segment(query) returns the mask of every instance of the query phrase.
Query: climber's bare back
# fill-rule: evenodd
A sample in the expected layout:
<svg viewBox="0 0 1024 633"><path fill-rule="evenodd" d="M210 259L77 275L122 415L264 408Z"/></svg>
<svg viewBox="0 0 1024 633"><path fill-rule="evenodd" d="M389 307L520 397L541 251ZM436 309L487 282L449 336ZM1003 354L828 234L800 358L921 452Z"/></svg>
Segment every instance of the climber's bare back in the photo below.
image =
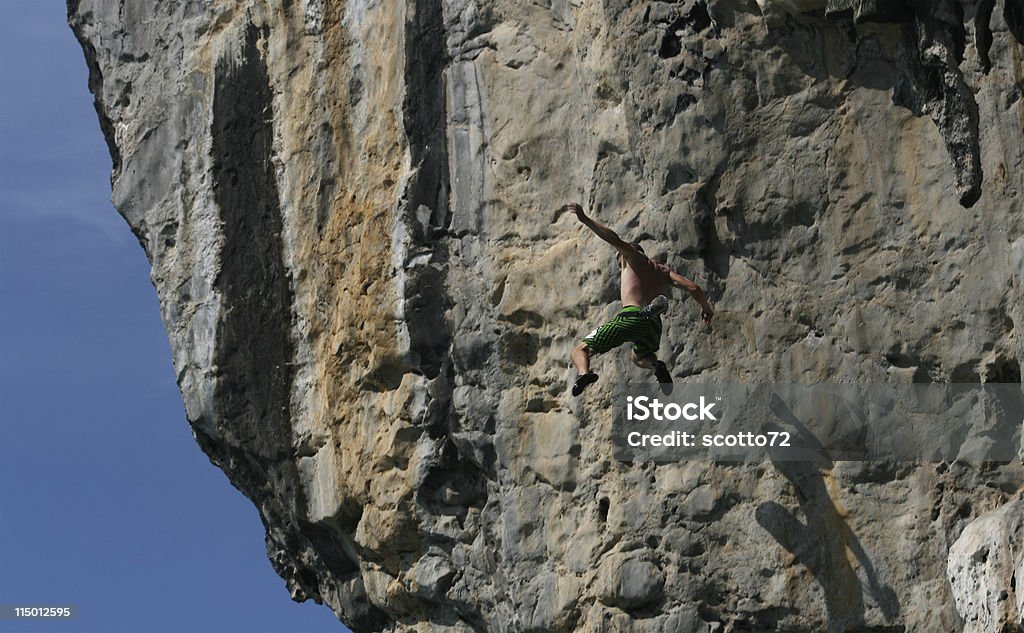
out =
<svg viewBox="0 0 1024 633"><path fill-rule="evenodd" d="M625 262L621 253L618 258L621 269L620 285L621 291L621 301L623 306L644 306L648 304L657 296L666 292L667 287L671 284L670 269L663 265L652 261L641 254Z"/></svg>

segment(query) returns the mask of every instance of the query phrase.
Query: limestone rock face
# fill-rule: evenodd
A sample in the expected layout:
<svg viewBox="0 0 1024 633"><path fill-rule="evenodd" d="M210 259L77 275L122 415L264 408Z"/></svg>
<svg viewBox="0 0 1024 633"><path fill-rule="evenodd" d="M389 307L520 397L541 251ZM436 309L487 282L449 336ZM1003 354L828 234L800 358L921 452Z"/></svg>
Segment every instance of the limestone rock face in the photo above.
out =
<svg viewBox="0 0 1024 633"><path fill-rule="evenodd" d="M958 611L964 616L964 632L1019 631L1024 625L1023 611L1024 597L1017 593L1016 587L1024 578L1024 501L1016 500L982 516L967 527L950 550L948 573Z"/></svg>
<svg viewBox="0 0 1024 633"><path fill-rule="evenodd" d="M1020 382L1024 287L1024 4L1019 0L679 0L675 2L459 0L69 0L69 20L84 48L100 123L113 155L113 199L150 258L188 418L200 446L261 512L270 560L295 599L323 602L354 630L635 631L958 631L967 624L1019 622L1008 581L1020 566L1018 549L994 545L1021 519L1020 503L1005 506L1024 482L1020 465L822 463L622 463L611 455L612 405L622 382L650 380L620 349L594 360L601 379L578 401L567 394L569 350L618 305L614 251L557 208L578 199L599 219L704 287L718 310L712 330L703 327L692 301L670 307L660 353L679 381ZM979 561L980 546L1000 556Z"/></svg>

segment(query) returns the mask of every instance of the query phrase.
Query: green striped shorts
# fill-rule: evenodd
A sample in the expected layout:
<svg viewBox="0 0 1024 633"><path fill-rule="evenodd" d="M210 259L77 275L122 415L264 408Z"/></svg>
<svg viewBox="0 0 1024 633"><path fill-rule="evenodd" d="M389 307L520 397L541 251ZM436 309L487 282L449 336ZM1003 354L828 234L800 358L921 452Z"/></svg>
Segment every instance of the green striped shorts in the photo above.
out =
<svg viewBox="0 0 1024 633"><path fill-rule="evenodd" d="M637 306L626 306L610 320L587 335L583 340L591 350L597 353L604 353L621 345L626 342L634 342L634 353L641 358L648 355L656 353L659 347L662 330L661 317L648 317L639 315L641 308Z"/></svg>

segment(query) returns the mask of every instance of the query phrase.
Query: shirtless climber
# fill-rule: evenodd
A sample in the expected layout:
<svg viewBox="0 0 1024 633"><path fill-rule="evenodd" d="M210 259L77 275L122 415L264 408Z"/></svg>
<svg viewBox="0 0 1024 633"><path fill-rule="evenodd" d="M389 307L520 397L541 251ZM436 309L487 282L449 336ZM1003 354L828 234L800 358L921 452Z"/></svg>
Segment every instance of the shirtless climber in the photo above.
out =
<svg viewBox="0 0 1024 633"><path fill-rule="evenodd" d="M587 386L598 380L598 375L590 370L590 356L594 353L604 353L627 342L633 342L632 361L641 368L653 369L658 380L663 386L672 384L671 376L664 362L657 359L656 353L659 347L662 329L660 316L668 308L668 299L662 294L669 285L688 291L701 306L703 322L709 323L714 313L702 289L696 284L663 265L648 259L639 243L630 244L624 241L612 230L587 216L578 204L572 202L560 209L573 211L581 222L618 251L617 260L621 270L620 287L622 308L616 316L587 335L573 350L571 356L579 375L572 389L573 396L579 396Z"/></svg>

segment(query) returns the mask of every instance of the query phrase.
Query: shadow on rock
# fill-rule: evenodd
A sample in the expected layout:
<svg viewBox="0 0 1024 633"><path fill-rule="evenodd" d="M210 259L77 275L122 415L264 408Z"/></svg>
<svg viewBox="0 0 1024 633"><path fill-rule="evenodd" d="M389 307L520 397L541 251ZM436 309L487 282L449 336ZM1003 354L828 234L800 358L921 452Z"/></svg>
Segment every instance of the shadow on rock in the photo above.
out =
<svg viewBox="0 0 1024 633"><path fill-rule="evenodd" d="M783 461L772 458L772 463L793 485L805 523L799 520L797 513L773 501L764 502L757 507L755 514L756 521L802 564L812 572L824 591L830 632L842 632L865 624L864 587L853 564L854 559L866 576L868 592L883 614L887 622L891 622L900 614L900 605L892 588L880 582L872 561L829 494L827 479L831 477L831 462L826 459L824 464L801 461ZM786 424L796 428L806 441L813 441L813 436L779 399L773 398L771 410ZM825 455L824 448L819 446L821 455Z"/></svg>

